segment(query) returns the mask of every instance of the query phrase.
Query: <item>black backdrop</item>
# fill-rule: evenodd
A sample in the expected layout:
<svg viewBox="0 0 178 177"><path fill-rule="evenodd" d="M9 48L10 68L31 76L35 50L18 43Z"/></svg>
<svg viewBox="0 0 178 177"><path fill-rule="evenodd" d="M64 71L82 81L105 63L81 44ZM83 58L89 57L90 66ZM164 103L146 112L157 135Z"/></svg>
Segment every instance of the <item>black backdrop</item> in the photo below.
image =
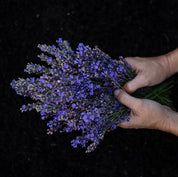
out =
<svg viewBox="0 0 178 177"><path fill-rule="evenodd" d="M75 49L80 41L93 47L96 45L102 50L114 58L118 56L155 56L164 54L178 47L178 0L107 0L74 1L60 0L38 1L32 0L21 1L17 0L0 0L0 99L0 167L0 176L5 177L40 177L44 176L55 177L89 177L93 176L112 177L121 177L125 176L132 177L163 177L165 176L174 177L178 176L178 138L173 135L155 130L128 130L119 128L107 134L97 149L92 153L86 155L82 149L73 149L69 142L75 137L77 133L57 133L53 135L46 135L46 122L40 119L40 115L34 111L28 112L21 114L19 109L21 105L26 103L31 100L18 95L9 85L13 78L23 77L27 77L23 70L28 62L39 63L39 59L35 56L41 52L36 48L38 43L43 44L53 44L60 37L69 41L72 47ZM177 93L178 84L177 80L178 78L176 74L173 78L176 82L171 96L176 108L178 108Z"/></svg>

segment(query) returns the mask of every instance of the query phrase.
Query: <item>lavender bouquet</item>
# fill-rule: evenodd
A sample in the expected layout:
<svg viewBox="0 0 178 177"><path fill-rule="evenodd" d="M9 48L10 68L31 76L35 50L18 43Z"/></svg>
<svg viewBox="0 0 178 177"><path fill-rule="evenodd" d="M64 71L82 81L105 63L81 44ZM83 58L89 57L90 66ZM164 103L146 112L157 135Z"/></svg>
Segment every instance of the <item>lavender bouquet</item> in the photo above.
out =
<svg viewBox="0 0 178 177"><path fill-rule="evenodd" d="M21 110L23 112L34 109L41 114L41 119L43 120L49 118L47 134L53 134L53 132L71 132L74 130L80 130L82 134L71 141L71 145L76 149L79 144L83 147L87 146L86 153L93 151L104 137L105 133L117 128L117 124L123 121L129 121L129 109L120 103L114 98L113 91L117 88L121 88L128 81L135 77L135 73L124 59L122 56L117 59L113 59L95 46L92 50L88 45L85 47L83 43L79 43L78 47L75 52L70 47L68 42L60 38L56 41L59 46L51 45L38 45L38 47L43 53L37 56L42 60L46 62L49 66L49 68L39 64L28 63L24 71L30 74L35 73L40 75L38 78L32 77L26 79L22 78L18 78L18 80L12 80L11 85L18 95L29 96L37 102L22 105ZM170 89L172 86L172 82L165 82L157 86L144 88L143 88L134 93L134 96L141 98L147 98L156 100L165 105L171 106L171 102L169 98Z"/></svg>

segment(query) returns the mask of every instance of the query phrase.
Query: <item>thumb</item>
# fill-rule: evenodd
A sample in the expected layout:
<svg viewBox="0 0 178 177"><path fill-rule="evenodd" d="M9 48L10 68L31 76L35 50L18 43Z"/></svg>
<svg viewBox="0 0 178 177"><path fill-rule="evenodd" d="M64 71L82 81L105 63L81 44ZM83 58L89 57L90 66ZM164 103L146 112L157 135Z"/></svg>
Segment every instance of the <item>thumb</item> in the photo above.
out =
<svg viewBox="0 0 178 177"><path fill-rule="evenodd" d="M129 81L125 84L123 88L129 93L133 93L134 92L138 89L147 85L145 84L143 76L138 74L135 78L130 81Z"/></svg>
<svg viewBox="0 0 178 177"><path fill-rule="evenodd" d="M118 101L126 106L131 109L135 110L135 107L136 109L139 104L140 106L140 99L136 98L132 96L131 96L127 93L121 89L117 89L114 91L114 95Z"/></svg>

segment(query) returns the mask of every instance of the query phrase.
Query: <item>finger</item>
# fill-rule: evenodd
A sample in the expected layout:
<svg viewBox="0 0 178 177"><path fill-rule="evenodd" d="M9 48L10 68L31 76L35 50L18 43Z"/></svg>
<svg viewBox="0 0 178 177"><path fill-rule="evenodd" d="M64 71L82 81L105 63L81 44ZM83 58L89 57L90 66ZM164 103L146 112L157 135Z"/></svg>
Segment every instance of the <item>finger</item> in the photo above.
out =
<svg viewBox="0 0 178 177"><path fill-rule="evenodd" d="M114 95L119 102L125 105L131 109L134 109L134 111L136 107L140 105L140 99L136 98L131 96L121 89L117 89L114 91Z"/></svg>
<svg viewBox="0 0 178 177"><path fill-rule="evenodd" d="M125 121L118 124L118 126L122 128L126 128L131 129L132 128L136 129L140 128L144 128L143 124L142 126L142 121L140 125L140 122L139 117L135 116L131 116L131 118L129 115L130 119L129 121Z"/></svg>
<svg viewBox="0 0 178 177"><path fill-rule="evenodd" d="M138 61L136 59L138 58L136 57L126 57L125 59L128 64L132 66L130 67L135 70L138 68L136 68Z"/></svg>
<svg viewBox="0 0 178 177"><path fill-rule="evenodd" d="M131 122L121 122L123 123L119 123L118 126L122 128L132 129L136 129L140 128L138 125Z"/></svg>
<svg viewBox="0 0 178 177"><path fill-rule="evenodd" d="M131 123L129 122L121 122L123 123L119 123L118 126L122 128L132 128Z"/></svg>
<svg viewBox="0 0 178 177"><path fill-rule="evenodd" d="M131 120L127 121L128 120L122 120L118 125L119 127L124 128L131 128ZM132 119L130 116L128 117L131 119Z"/></svg>
<svg viewBox="0 0 178 177"><path fill-rule="evenodd" d="M146 85L145 81L142 75L138 74L135 78L130 81L129 81L125 84L123 88L129 93L133 93L134 92L138 89L142 87L145 87Z"/></svg>

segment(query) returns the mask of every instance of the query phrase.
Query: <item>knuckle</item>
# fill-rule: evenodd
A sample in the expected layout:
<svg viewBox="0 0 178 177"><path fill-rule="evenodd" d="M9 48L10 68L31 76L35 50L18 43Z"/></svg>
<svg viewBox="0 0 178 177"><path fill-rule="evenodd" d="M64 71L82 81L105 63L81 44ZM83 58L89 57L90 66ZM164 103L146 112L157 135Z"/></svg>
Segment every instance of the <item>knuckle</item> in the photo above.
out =
<svg viewBox="0 0 178 177"><path fill-rule="evenodd" d="M131 85L129 81L126 85L125 83L124 89L129 93L133 93L135 90Z"/></svg>
<svg viewBox="0 0 178 177"><path fill-rule="evenodd" d="M146 86L149 86L151 83L151 81L147 78L145 82Z"/></svg>
<svg viewBox="0 0 178 177"><path fill-rule="evenodd" d="M122 90L120 90L120 92L117 96L117 98L119 101L124 99L124 94Z"/></svg>
<svg viewBox="0 0 178 177"><path fill-rule="evenodd" d="M149 86L151 82L150 83L149 75L146 75L146 74L141 77L143 77L144 85L145 86Z"/></svg>
<svg viewBox="0 0 178 177"><path fill-rule="evenodd" d="M127 92L131 92L132 90L132 88L131 88L129 83L125 85L124 88Z"/></svg>
<svg viewBox="0 0 178 177"><path fill-rule="evenodd" d="M145 102L141 99L137 99L137 101L135 105L133 105L134 110L139 110L143 107L144 103Z"/></svg>

